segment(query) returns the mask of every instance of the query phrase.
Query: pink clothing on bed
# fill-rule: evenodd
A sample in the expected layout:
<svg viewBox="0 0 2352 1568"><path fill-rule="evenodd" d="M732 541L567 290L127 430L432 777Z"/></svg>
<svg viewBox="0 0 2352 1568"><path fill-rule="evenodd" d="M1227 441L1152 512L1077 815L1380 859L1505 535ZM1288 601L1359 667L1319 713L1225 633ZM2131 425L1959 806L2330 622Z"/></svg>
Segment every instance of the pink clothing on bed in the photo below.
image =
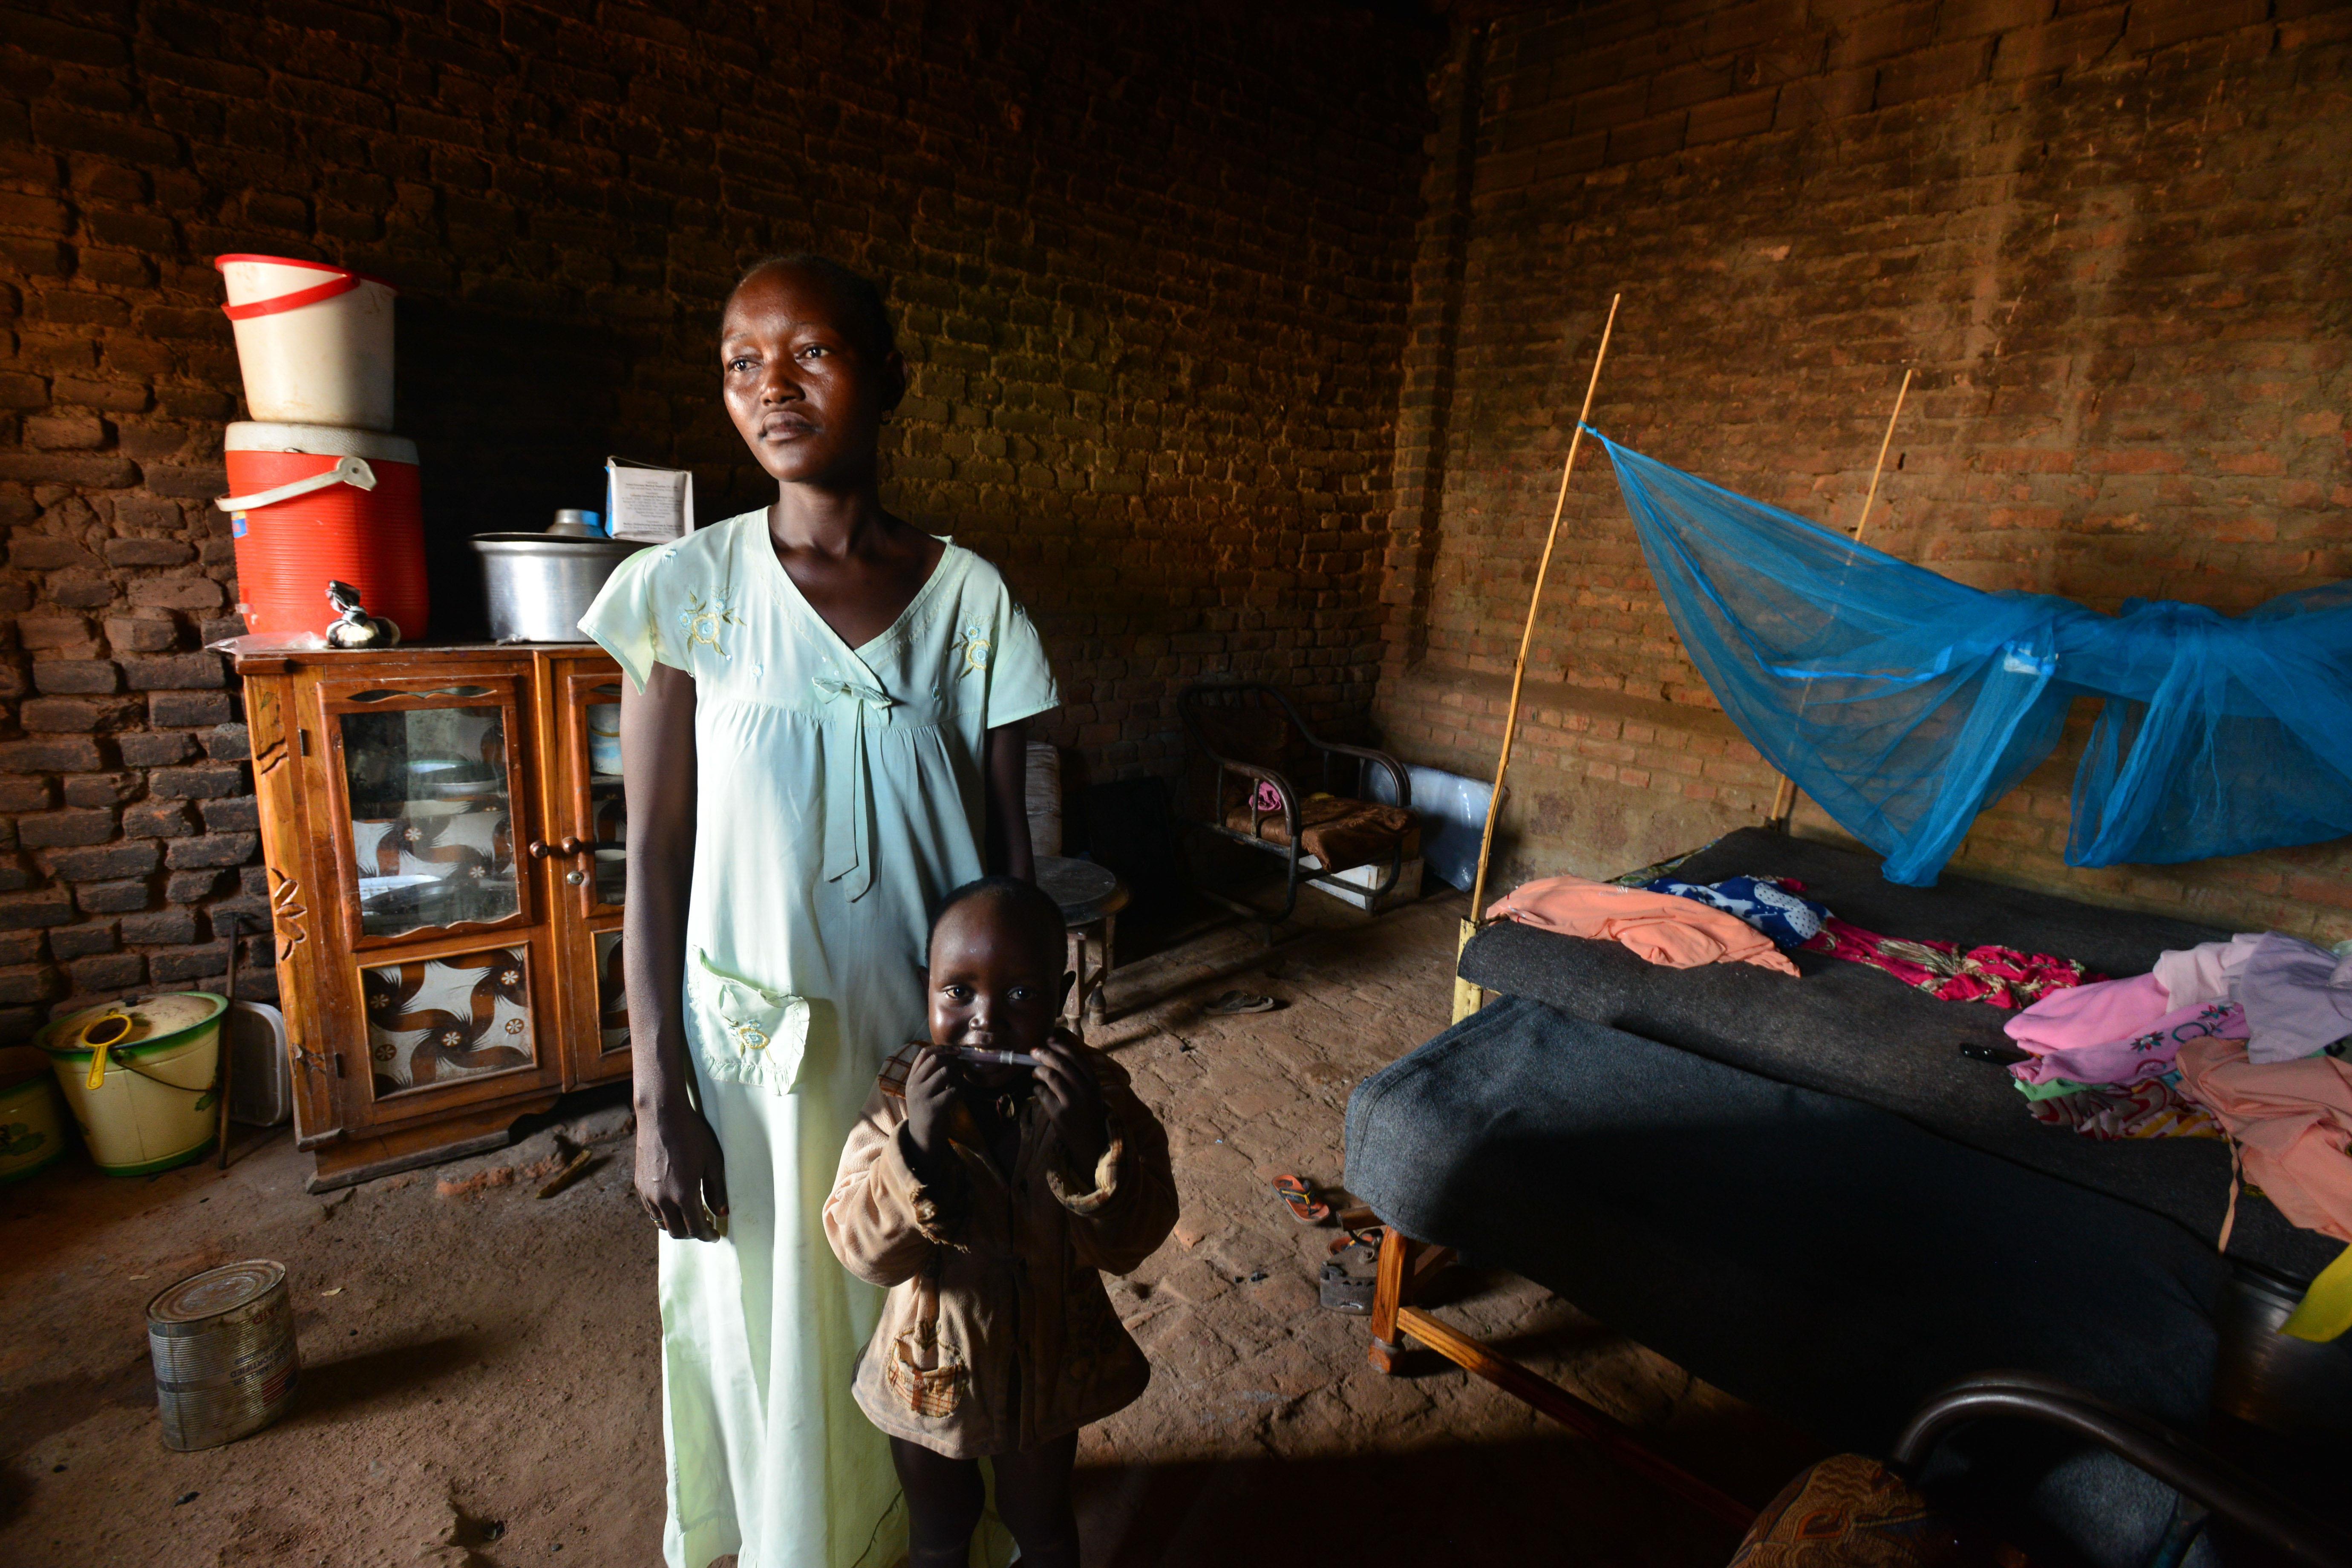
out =
<svg viewBox="0 0 2352 1568"><path fill-rule="evenodd" d="M2210 1039L2189 1043L2179 1054L2184 1085L2195 1099L2207 1106L2242 1145L2246 1180L2260 1188L2292 1224L2352 1242L2352 1064L2325 1055L2273 1064L2252 1064L2237 1040Z"/></svg>
<svg viewBox="0 0 2352 1568"><path fill-rule="evenodd" d="M2202 943L2188 949L2160 952L2153 969L2154 976L2165 990L2173 1006L2185 1006L2208 1000L2231 999L2238 975L2263 936L2261 932L2237 934L2226 942Z"/></svg>
<svg viewBox="0 0 2352 1568"><path fill-rule="evenodd" d="M1522 885L1488 909L1488 919L1503 918L1570 936L1614 940L1651 963L1671 967L1692 967L1723 962L1746 963L1794 976L1799 972L1767 936L1733 915L1689 899L1563 875Z"/></svg>
<svg viewBox="0 0 2352 1568"><path fill-rule="evenodd" d="M2004 1030L2023 1048L2037 1053L2100 1044L2138 1035L2175 1006L2154 974L2145 974L2064 989L2044 997L2006 1022Z"/></svg>
<svg viewBox="0 0 2352 1568"><path fill-rule="evenodd" d="M2243 1012L2234 1005L2213 1000L2175 1009L2155 974L2145 974L2054 992L2009 1020L2004 1029L2020 1047L2034 1054L2034 1059L2013 1067L2013 1076L2034 1084L2060 1079L2089 1084L2129 1084L2170 1071L2182 1044L2213 1035L2242 1039L2247 1032Z"/></svg>

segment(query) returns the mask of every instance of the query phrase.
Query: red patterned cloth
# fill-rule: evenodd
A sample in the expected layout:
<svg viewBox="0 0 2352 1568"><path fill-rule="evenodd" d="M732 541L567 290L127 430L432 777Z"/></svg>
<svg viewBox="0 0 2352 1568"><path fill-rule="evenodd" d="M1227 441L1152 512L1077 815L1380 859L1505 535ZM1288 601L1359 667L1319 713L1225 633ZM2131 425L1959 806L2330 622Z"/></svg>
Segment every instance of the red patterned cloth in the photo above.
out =
<svg viewBox="0 0 2352 1568"><path fill-rule="evenodd" d="M2065 1127L2098 1141L2177 1137L2221 1138L2223 1134L2212 1113L2162 1079L2152 1079L2133 1084L2093 1087L2077 1093L2029 1101L2030 1112L2038 1122Z"/></svg>
<svg viewBox="0 0 2352 1568"><path fill-rule="evenodd" d="M1886 937L1831 915L1805 950L1876 967L1944 1001L1978 1001L2011 1010L2026 1007L2047 994L2104 978L2074 961L1990 945L1963 950L1955 942Z"/></svg>

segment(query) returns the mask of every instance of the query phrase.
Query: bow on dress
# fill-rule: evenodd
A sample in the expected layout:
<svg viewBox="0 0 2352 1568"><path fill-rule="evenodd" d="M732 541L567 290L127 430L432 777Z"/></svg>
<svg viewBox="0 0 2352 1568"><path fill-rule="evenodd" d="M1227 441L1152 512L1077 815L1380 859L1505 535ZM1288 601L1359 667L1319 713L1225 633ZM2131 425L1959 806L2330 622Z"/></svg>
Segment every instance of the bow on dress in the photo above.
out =
<svg viewBox="0 0 2352 1568"><path fill-rule="evenodd" d="M871 784L866 760L866 729L868 712L883 715L882 723L898 701L875 685L821 675L812 678L827 714L842 711L845 704L853 724L845 745L827 743L825 754L825 830L823 871L828 880L847 880L844 890L852 901L863 897L873 882L869 830Z"/></svg>

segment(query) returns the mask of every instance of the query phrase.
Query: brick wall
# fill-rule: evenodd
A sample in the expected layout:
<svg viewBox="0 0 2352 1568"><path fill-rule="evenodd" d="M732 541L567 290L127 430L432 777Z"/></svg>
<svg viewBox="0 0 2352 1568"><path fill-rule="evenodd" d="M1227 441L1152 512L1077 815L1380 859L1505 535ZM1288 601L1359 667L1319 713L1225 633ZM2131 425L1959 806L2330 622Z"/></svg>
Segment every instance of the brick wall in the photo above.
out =
<svg viewBox="0 0 2352 1568"><path fill-rule="evenodd" d="M1977 585L2051 591L2106 609L2131 595L2180 598L2235 612L2277 593L2352 574L2352 475L2345 425L2352 310L2352 9L2317 0L1778 0L1666 5L1627 0L1502 15L1457 45L1450 77L1473 97L1439 104L1427 162L1384 595L1391 622L1378 717L1397 749L1471 773L1489 772L1542 533L1610 294L1625 291L1593 423L1658 458L1822 521L1853 528L1904 365L1918 370L1871 526L1871 542ZM1763 816L1775 782L1689 668L1651 584L1605 461L1580 462L1535 647L1501 881L1539 869L1622 870ZM2188 908L2219 923L2352 935L2352 854L2343 843L2187 867L2069 870L2061 860L2082 715L2062 755L1979 820L1957 868L2107 900ZM1808 803L1799 830L1832 831Z"/></svg>
<svg viewBox="0 0 2352 1568"><path fill-rule="evenodd" d="M340 259L399 285L399 427L421 445L438 635L475 632L479 596L467 533L541 526L557 505L597 505L606 453L692 465L707 521L769 498L719 406L711 331L734 271L762 252L815 247L881 275L903 326L914 389L890 437L890 503L996 558L1039 616L1067 699L1050 737L1083 748L1097 775L1175 765L1174 689L1204 673L1278 675L1337 730L1363 728L1379 665L1377 590L1429 61L1428 32L1377 5L1129 5L894 4L690 5L8 0L0 17L0 605L14 629L0 668L0 1037L17 1037L66 998L220 975L226 911L260 912L251 791L236 692L203 641L236 627L219 450L240 389L212 255L248 250ZM242 990L270 994L260 951Z"/></svg>

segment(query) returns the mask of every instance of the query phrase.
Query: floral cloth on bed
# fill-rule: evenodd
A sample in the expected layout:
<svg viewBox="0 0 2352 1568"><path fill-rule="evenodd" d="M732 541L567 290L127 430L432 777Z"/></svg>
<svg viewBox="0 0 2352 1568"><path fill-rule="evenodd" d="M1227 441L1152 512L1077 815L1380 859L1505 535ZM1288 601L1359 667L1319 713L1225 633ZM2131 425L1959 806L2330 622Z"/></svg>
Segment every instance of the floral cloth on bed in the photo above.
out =
<svg viewBox="0 0 2352 1568"><path fill-rule="evenodd" d="M2130 1085L2081 1086L2076 1092L2030 1100L2029 1110L2035 1121L2069 1129L2100 1142L2174 1137L2221 1138L2223 1132L2210 1111L2179 1091L2176 1073Z"/></svg>
<svg viewBox="0 0 2352 1568"><path fill-rule="evenodd" d="M2083 985L2104 978L2074 961L1990 944L1963 949L1956 942L1886 937L1831 915L1807 950L1876 967L1940 1000L1980 1002L2006 1009L2024 1008L2055 992Z"/></svg>
<svg viewBox="0 0 2352 1568"><path fill-rule="evenodd" d="M1944 1001L1979 1001L2002 1008L2024 1008L2051 993L2103 978L2073 961L1989 944L1965 949L1952 942L1887 937L1835 917L1824 905L1803 896L1803 883L1787 878L1737 876L1711 884L1695 884L1666 876L1643 883L1644 891L1673 894L1731 914L1788 949L1801 949L1877 968Z"/></svg>
<svg viewBox="0 0 2352 1568"><path fill-rule="evenodd" d="M1790 889L1797 885L1771 877L1735 876L1714 884L1692 884L1667 876L1644 883L1643 890L1690 899L1731 914L1762 932L1782 948L1801 948L1820 933L1831 911Z"/></svg>

